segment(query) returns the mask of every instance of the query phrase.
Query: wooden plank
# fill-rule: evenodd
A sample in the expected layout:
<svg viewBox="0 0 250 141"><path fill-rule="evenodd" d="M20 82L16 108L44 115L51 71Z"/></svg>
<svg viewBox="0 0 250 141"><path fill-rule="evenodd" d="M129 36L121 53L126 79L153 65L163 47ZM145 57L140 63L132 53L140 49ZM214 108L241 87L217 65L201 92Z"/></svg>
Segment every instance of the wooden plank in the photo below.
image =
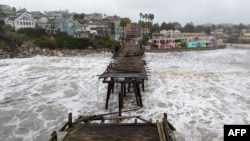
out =
<svg viewBox="0 0 250 141"><path fill-rule="evenodd" d="M164 124L160 123L161 133L162 133L163 141L167 141L166 138L165 134L164 133L163 125Z"/></svg>
<svg viewBox="0 0 250 141"><path fill-rule="evenodd" d="M155 121L157 122L157 127L160 140L160 141L164 141L163 138L163 134L161 128L161 126L159 120Z"/></svg>
<svg viewBox="0 0 250 141"><path fill-rule="evenodd" d="M140 125L142 124L130 124L132 125L122 124L124 125L118 124L115 125L111 124L94 124L81 129L73 134L72 134L64 141L86 141L86 140L90 141L95 140L105 141L106 140L111 141L116 139L125 140L129 140L148 141L159 141L159 135L156 128L150 125L146 124Z"/></svg>

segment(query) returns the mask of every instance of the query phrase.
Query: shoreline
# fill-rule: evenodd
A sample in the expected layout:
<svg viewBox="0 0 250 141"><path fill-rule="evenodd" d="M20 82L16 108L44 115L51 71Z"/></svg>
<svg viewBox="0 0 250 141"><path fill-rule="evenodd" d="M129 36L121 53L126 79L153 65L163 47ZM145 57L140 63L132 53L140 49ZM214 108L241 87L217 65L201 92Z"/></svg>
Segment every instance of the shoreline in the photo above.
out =
<svg viewBox="0 0 250 141"><path fill-rule="evenodd" d="M236 48L249 49L250 49L250 44L244 44L232 43L228 43L228 46Z"/></svg>

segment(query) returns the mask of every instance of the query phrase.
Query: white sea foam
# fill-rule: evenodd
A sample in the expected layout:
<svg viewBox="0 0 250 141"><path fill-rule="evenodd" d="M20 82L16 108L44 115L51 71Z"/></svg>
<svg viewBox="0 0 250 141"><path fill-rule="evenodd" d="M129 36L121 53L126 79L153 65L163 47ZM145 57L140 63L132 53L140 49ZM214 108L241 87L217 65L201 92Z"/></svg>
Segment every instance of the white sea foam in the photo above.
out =
<svg viewBox="0 0 250 141"><path fill-rule="evenodd" d="M146 87L145 92L142 92L143 108L137 111L133 112L124 113L124 115L141 115L144 119L160 120L165 112L168 114L168 118L177 130L176 134L179 141L186 140L198 141L203 140L212 141L223 140L223 124L250 124L250 59L250 50L227 48L226 49L218 50L194 52L150 53L145 56L150 72L149 80L145 82ZM0 60L0 135L0 140L11 141L29 141L33 140L40 141L48 140L52 131L57 130L62 127L63 121L67 120L67 113L72 112L75 119L80 114L87 115L117 111L117 95L111 95L108 111L104 109L106 96L107 85L98 79L98 75L102 73L111 60L111 53L104 53L102 54L92 54L82 57L46 57L38 56L33 58L19 59L10 59ZM124 109L131 109L136 107L135 99L133 93L128 93L124 100ZM119 89L119 85L116 85L115 94ZM123 122L130 122L130 120L126 120Z"/></svg>

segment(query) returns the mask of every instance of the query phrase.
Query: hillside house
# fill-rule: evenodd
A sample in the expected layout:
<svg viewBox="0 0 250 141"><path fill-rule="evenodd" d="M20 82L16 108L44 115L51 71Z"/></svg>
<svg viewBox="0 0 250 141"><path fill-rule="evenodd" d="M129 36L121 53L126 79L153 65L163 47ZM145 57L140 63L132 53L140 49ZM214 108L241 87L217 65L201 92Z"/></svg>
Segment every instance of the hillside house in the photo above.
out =
<svg viewBox="0 0 250 141"><path fill-rule="evenodd" d="M85 19L92 21L101 21L103 19L103 15L100 13L93 13L91 14L87 14L85 15Z"/></svg>
<svg viewBox="0 0 250 141"><path fill-rule="evenodd" d="M62 10L58 11L45 11L44 14L46 17L49 17L47 18L53 20L56 19L70 18L71 15L70 15L68 10L64 11L60 11Z"/></svg>
<svg viewBox="0 0 250 141"><path fill-rule="evenodd" d="M88 32L93 35L105 36L103 35L105 35L107 30L106 25L103 24L98 22L99 23L91 23L87 25L83 25L82 27L82 31Z"/></svg>
<svg viewBox="0 0 250 141"><path fill-rule="evenodd" d="M72 20L74 19L68 18L64 18L62 19L58 19L54 20L51 24L50 30L52 30L56 32L65 32L69 35L73 36L77 33L75 32L80 28L80 24L76 21Z"/></svg>
<svg viewBox="0 0 250 141"><path fill-rule="evenodd" d="M22 28L35 28L36 26L36 21L31 15L31 14L26 11L21 11L17 12L14 16L10 16L8 17L4 20L5 22L5 24L7 24L11 25L14 29L16 31Z"/></svg>

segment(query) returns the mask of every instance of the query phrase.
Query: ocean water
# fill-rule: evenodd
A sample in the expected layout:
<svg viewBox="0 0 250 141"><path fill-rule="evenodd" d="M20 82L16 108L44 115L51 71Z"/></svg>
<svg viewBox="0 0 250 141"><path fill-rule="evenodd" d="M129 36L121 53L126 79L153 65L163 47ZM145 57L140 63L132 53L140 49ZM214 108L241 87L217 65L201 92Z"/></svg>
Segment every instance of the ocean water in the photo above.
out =
<svg viewBox="0 0 250 141"><path fill-rule="evenodd" d="M147 62L147 66L149 69L149 80L145 82L145 92L141 92L144 106L139 110L126 113L122 115L140 115L143 119L162 120L163 113L167 113L169 121L177 128L176 134L178 141L213 141L223 140L223 124L250 124L250 50L236 48L229 46L225 49L194 52L146 53L144 58ZM80 115L90 115L117 111L117 94L120 85L116 85L115 94L111 95L108 110L104 110L107 85L97 78L106 68L111 59L112 53L102 53L100 54L91 54L81 57L49 57L37 56L32 58L16 59L0 59L0 140L9 141L41 141L48 140L53 130L58 131L66 120L69 112L73 112L73 118L77 118ZM128 93L124 101L124 110L136 108L135 99L133 93ZM131 122L131 120L125 120L122 122Z"/></svg>

